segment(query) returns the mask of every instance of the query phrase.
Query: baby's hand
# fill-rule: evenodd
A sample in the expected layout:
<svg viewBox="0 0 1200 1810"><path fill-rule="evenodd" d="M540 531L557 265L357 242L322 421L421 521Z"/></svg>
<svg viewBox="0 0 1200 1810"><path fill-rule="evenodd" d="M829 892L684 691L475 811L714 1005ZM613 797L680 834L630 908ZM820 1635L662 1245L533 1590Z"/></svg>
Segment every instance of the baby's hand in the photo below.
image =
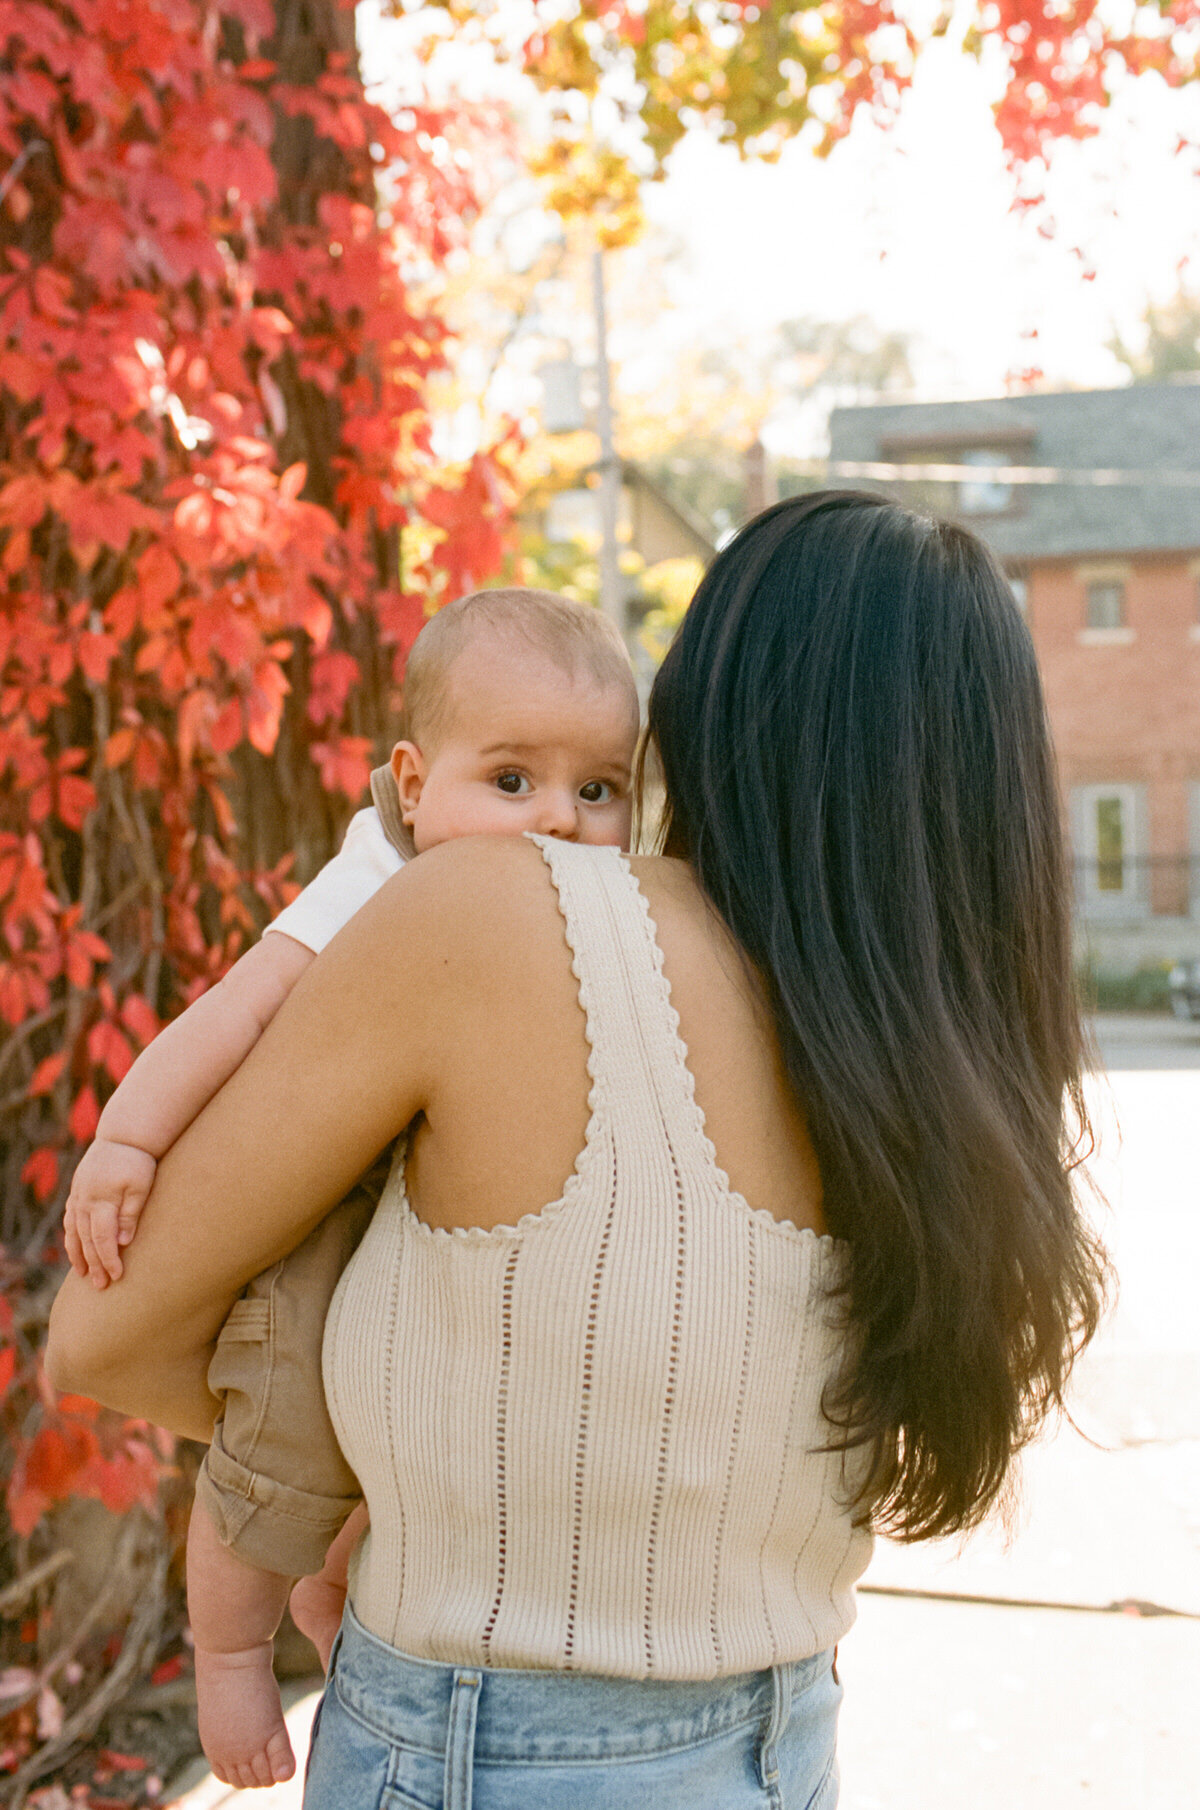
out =
<svg viewBox="0 0 1200 1810"><path fill-rule="evenodd" d="M120 1249L132 1241L143 1206L153 1185L157 1166L155 1158L139 1148L100 1137L88 1148L76 1170L65 1212L65 1238L68 1257L78 1276L90 1276L94 1286L101 1289L124 1274Z"/></svg>

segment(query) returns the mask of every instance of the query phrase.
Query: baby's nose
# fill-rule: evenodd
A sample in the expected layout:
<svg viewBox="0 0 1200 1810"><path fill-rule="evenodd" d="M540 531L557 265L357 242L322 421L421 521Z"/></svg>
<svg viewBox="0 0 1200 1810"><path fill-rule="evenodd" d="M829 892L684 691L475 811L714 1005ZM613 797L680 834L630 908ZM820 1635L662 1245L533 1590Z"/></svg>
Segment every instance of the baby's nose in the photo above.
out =
<svg viewBox="0 0 1200 1810"><path fill-rule="evenodd" d="M576 839L578 834L578 820L574 797L563 792L549 792L543 795L539 817L539 833L562 839Z"/></svg>

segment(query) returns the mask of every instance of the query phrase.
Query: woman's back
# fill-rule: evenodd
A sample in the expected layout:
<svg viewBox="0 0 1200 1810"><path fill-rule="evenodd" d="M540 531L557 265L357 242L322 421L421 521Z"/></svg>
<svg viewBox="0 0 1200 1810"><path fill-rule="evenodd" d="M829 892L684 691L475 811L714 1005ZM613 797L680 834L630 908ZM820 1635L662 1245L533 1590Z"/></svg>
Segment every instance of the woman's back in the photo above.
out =
<svg viewBox="0 0 1200 1810"><path fill-rule="evenodd" d="M434 1060L433 1098L410 1138L408 1188L416 1216L433 1227L510 1225L558 1197L584 1142L588 1119L588 1049L583 1012L554 887L531 845L494 841L446 851L468 896L481 892L485 903L468 906L460 987L444 1003L445 1036ZM770 1216L824 1233L820 1176L804 1122L780 1065L774 1032L756 981L721 920L705 902L686 863L651 856L630 862L657 933L665 973L708 1133L733 1187Z"/></svg>
<svg viewBox="0 0 1200 1810"><path fill-rule="evenodd" d="M841 1457L831 1451L819 1399L843 1352L831 1299L845 1252L796 1218L818 1216L802 1129L776 1104L771 1040L744 974L687 888L663 895L715 1089L724 1059L726 1095L767 1151L770 1210L754 1210L717 1168L678 1037L644 895L614 851L543 843L564 915L544 948L539 935L505 970L556 961L570 985L538 988L526 1052L496 1048L523 1014L498 997L477 1002L479 1042L464 1078L431 1101L427 1153L445 1116L451 1150L494 1139L456 1214L436 1147L432 1169L439 1217L409 1205L402 1162L333 1305L326 1345L326 1386L341 1441L366 1491L373 1527L354 1590L357 1614L381 1639L432 1660L700 1679L802 1659L834 1643L853 1620L852 1585L869 1555L869 1537L852 1527ZM585 1041L570 1064L562 1020L583 1015L591 1042L591 1088L578 1145L531 1200L540 1131L569 1117L555 1084L587 1085ZM480 1211L490 1174L509 1210ZM466 1126L454 1123L457 1086L466 1085ZM745 1138L741 1176L755 1172L754 1149ZM506 1155L519 1181L504 1188Z"/></svg>

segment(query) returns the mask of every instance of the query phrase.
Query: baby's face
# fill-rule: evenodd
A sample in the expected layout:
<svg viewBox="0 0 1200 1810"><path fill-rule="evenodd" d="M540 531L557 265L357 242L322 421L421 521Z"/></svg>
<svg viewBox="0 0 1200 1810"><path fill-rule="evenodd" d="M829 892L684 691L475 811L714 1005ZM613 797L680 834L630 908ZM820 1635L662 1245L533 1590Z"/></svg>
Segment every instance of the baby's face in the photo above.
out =
<svg viewBox="0 0 1200 1810"><path fill-rule="evenodd" d="M638 726L629 695L618 685L603 685L581 667L573 676L535 648L492 636L481 636L458 655L448 675L449 698L446 720L426 753L411 741L398 744L391 757L402 814L419 852L450 839L481 834L520 835L528 831L578 842L628 847L631 828L631 772Z"/></svg>

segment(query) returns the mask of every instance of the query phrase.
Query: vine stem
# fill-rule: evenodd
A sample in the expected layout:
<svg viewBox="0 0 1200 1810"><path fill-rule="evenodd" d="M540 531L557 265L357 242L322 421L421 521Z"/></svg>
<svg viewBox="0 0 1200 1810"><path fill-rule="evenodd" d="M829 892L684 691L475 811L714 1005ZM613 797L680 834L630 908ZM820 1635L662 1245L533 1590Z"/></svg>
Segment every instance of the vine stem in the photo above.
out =
<svg viewBox="0 0 1200 1810"><path fill-rule="evenodd" d="M96 1608L130 1570L145 1568L148 1575L139 1584L135 1604L116 1663L106 1672L93 1692L65 1719L61 1731L31 1756L14 1775L8 1810L23 1810L30 1786L58 1768L72 1749L95 1733L107 1711L124 1697L134 1676L151 1661L158 1649L167 1595L168 1552L164 1528L144 1515L132 1516L116 1553L109 1583L91 1607ZM71 1656L82 1636L78 1630L42 1670L47 1677ZM95 1620L91 1609L83 1621ZM140 1534L143 1552L137 1552Z"/></svg>
<svg viewBox="0 0 1200 1810"><path fill-rule="evenodd" d="M5 1587L0 1593L0 1615L9 1615L32 1595L43 1584L55 1576L68 1565L74 1562L75 1553L63 1547Z"/></svg>

